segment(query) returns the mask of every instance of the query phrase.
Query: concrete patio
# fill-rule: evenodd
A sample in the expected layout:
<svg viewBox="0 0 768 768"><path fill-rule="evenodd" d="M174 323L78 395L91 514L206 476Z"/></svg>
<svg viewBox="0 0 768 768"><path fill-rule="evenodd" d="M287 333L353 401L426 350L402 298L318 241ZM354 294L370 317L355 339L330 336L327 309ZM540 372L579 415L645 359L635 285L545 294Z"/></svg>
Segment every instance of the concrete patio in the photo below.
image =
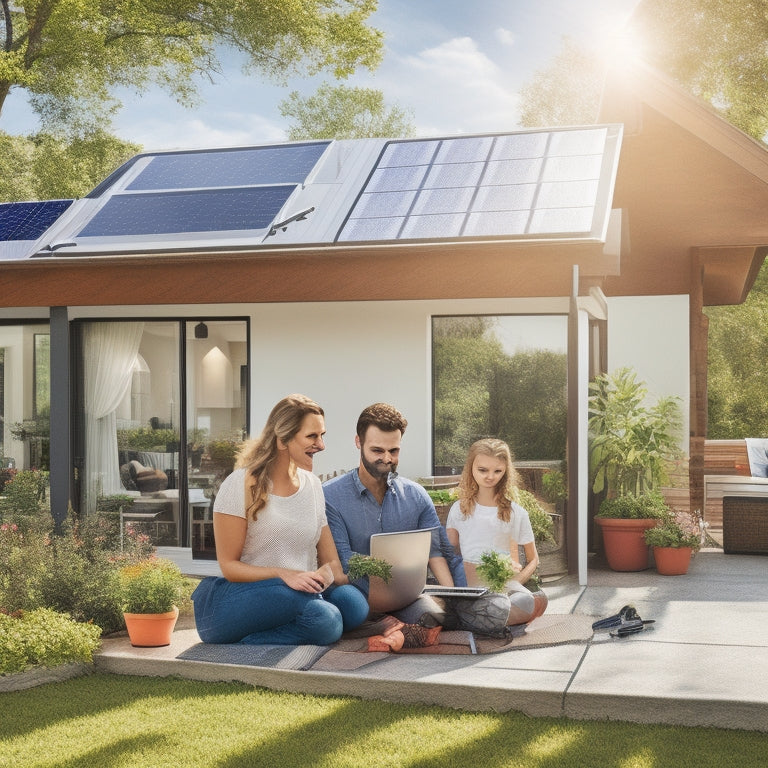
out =
<svg viewBox="0 0 768 768"><path fill-rule="evenodd" d="M768 559L760 556L725 555L720 550L704 550L695 557L687 576L661 577L652 569L634 573L611 572L594 562L586 587L580 587L574 577L567 576L545 586L550 599L548 613L575 613L601 618L614 614L624 605L632 602L643 619L656 619L645 631L623 638L611 638L608 632L597 632L588 642L483 655L393 655L352 672L337 673L304 671L177 660L178 654L200 641L191 621L180 622L169 648L132 648L126 636L107 639L95 662L98 670L122 674L183 677L209 681L239 681L255 686L313 694L344 695L401 702L416 702L472 710L518 710L528 715L674 724L768 731Z"/></svg>

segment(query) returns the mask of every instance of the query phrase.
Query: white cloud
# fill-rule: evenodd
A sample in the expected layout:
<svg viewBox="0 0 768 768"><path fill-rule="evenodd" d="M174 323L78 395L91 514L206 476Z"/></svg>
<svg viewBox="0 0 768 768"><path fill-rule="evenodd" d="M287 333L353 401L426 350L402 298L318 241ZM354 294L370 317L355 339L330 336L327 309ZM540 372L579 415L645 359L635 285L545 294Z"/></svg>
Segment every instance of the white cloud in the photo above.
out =
<svg viewBox="0 0 768 768"><path fill-rule="evenodd" d="M468 37L457 37L433 47L388 63L383 79L372 86L383 89L386 97L414 110L418 133L422 135L446 133L464 133L508 130L516 126L518 121L518 96L505 73Z"/></svg>
<svg viewBox="0 0 768 768"><path fill-rule="evenodd" d="M515 33L508 29L499 27L494 32L495 37L502 45L509 46L513 46L517 41L518 37Z"/></svg>
<svg viewBox="0 0 768 768"><path fill-rule="evenodd" d="M212 114L210 121L205 117L195 117L189 116L170 121L167 117L147 118L137 122L119 125L117 131L122 138L141 144L146 151L197 148L221 147L251 145L275 141L284 141L286 137L283 127L257 114L228 113L230 114Z"/></svg>

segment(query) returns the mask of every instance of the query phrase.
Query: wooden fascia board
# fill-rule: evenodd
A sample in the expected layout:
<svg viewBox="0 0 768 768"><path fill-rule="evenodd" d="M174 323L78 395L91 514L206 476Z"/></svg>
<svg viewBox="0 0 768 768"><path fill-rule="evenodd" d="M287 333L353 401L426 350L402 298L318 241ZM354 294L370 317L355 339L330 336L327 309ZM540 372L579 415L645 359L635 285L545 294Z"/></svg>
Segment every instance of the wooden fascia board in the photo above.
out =
<svg viewBox="0 0 768 768"><path fill-rule="evenodd" d="M578 264L582 274L594 277L618 272L618 256L604 254L602 242L544 243L492 242L454 245L435 243L408 248L340 248L280 249L246 252L200 253L34 259L0 265L0 307L132 305L326 301L557 296L569 295L572 264Z"/></svg>

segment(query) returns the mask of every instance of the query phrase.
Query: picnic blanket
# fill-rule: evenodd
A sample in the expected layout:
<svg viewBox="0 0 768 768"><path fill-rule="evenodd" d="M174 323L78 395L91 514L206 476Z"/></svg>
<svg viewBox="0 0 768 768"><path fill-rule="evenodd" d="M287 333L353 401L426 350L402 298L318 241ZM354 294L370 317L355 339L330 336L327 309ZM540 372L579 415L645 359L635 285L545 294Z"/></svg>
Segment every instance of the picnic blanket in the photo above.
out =
<svg viewBox="0 0 768 768"><path fill-rule="evenodd" d="M286 669L337 672L355 670L373 663L408 655L479 655L589 641L593 634L592 625L594 617L569 614L545 614L527 625L515 628L506 638L494 638L463 631L441 631L437 645L418 648L405 648L397 652L368 651L367 633L375 632L375 627L369 627L357 633L350 633L331 646L283 646L273 645L253 646L238 644L196 644L179 654L177 658L187 660Z"/></svg>

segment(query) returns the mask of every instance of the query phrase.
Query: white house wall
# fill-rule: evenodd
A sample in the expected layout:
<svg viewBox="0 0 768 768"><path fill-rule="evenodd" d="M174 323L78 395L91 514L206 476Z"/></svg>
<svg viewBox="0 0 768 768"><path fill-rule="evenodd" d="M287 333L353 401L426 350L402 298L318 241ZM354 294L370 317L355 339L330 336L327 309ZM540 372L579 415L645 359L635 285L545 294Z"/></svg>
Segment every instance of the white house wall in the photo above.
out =
<svg viewBox="0 0 768 768"><path fill-rule="evenodd" d="M687 451L690 420L689 301L687 294L649 297L621 297L608 299L608 371L629 365L636 370L639 379L647 384L649 402L654 402L660 397L671 395L681 398L683 421L681 441Z"/></svg>
<svg viewBox="0 0 768 768"><path fill-rule="evenodd" d="M317 457L315 471L322 474L356 466L358 455L353 443L356 419L363 407L380 400L395 404L409 420L400 467L402 475L416 477L431 474L432 398L431 365L431 319L434 315L567 313L568 299L486 299L476 300L277 304L183 305L163 307L127 306L69 308L69 318L187 318L237 316L251 319L251 433L257 434L273 404L288 393L301 392L314 398L326 409L327 450ZM687 432L688 376L688 298L675 296L649 299L609 299L609 366L632 365L648 384L652 394L676 394L683 398Z"/></svg>

